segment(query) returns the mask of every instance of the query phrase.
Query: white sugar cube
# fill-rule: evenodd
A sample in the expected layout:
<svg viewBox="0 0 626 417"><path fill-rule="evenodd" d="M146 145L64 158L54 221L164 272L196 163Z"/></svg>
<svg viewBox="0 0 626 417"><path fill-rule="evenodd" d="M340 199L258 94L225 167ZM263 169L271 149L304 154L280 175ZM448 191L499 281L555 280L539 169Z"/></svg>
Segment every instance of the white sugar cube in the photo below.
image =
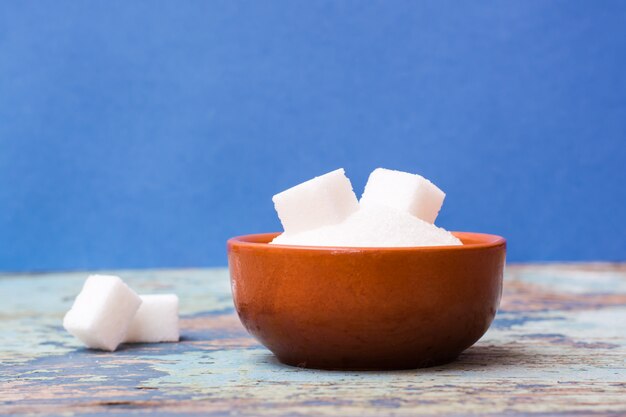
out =
<svg viewBox="0 0 626 417"><path fill-rule="evenodd" d="M428 246L461 245L461 241L449 232L432 224L397 209L380 205L373 205L361 209L340 224L328 226L294 235L288 234L281 234L273 240L271 244L346 247L413 247Z"/></svg>
<svg viewBox="0 0 626 417"><path fill-rule="evenodd" d="M161 294L157 295L141 295L142 304L134 317L126 335L125 342L132 343L146 343L169 342L175 342L179 340L179 322L178 311L179 301L177 296L173 294Z"/></svg>
<svg viewBox="0 0 626 417"><path fill-rule="evenodd" d="M142 301L138 295L131 289L117 276L101 275L93 275L88 277L82 289L69 312L64 317L63 325L67 331L82 341L86 346L90 348L114 351L124 339L130 324Z"/></svg>
<svg viewBox="0 0 626 417"><path fill-rule="evenodd" d="M359 209L359 203L353 191L352 186L343 169L338 169L295 186L276 195L272 199L281 222L286 233L296 234L324 226L340 223Z"/></svg>
<svg viewBox="0 0 626 417"><path fill-rule="evenodd" d="M374 205L385 205L408 213L429 223L434 223L445 198L445 193L427 179L419 175L381 168L377 168L370 175L359 205L364 208Z"/></svg>

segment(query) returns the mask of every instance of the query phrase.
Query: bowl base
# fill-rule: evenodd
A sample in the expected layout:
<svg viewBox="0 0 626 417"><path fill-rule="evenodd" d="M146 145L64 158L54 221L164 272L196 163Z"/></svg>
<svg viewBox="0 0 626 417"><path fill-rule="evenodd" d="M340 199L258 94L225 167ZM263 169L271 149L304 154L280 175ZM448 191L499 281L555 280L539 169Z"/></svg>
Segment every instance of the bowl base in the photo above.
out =
<svg viewBox="0 0 626 417"><path fill-rule="evenodd" d="M300 368L336 371L381 371L404 370L416 369L434 367L444 365L453 362L458 358L459 354L430 358L424 359L417 359L413 358L405 360L373 360L369 361L344 359L340 362L334 361L312 360L306 360L290 358L286 358L276 355L278 361L285 365Z"/></svg>

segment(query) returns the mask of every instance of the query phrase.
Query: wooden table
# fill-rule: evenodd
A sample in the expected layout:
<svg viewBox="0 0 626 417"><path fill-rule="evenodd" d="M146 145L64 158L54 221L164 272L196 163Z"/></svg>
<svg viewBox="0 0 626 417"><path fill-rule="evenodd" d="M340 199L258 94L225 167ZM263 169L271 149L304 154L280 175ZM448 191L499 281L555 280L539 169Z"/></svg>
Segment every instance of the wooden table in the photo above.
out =
<svg viewBox="0 0 626 417"><path fill-rule="evenodd" d="M181 343L126 346L113 353L86 350L60 326L64 312L69 308L87 273L0 275L0 414L65 415L135 414L166 415L238 415L393 416L490 414L497 415L626 415L626 264L509 266L501 308L489 332L453 364L428 369L387 372L326 372L288 367L277 363L271 354L246 334L234 313L230 294L228 272L224 269L115 271L141 293L174 292L180 295L183 339Z"/></svg>

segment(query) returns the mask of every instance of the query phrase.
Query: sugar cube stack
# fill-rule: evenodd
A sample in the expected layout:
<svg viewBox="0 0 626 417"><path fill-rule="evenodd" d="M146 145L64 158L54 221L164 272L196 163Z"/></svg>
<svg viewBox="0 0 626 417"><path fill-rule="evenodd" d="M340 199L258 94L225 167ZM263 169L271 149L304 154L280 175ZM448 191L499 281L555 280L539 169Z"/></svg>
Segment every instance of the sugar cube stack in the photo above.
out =
<svg viewBox="0 0 626 417"><path fill-rule="evenodd" d="M175 294L152 295L138 295L117 276L107 275L93 275L88 277L69 312L64 316L63 327L90 348L112 351L116 350L120 343L142 343L173 342L179 340L178 308L178 298Z"/></svg>
<svg viewBox="0 0 626 417"><path fill-rule="evenodd" d="M117 276L103 275L93 275L88 277L81 291L69 312L64 317L63 326L67 331L82 341L87 347L104 350L113 351L123 342L130 324L141 303L141 298Z"/></svg>
<svg viewBox="0 0 626 417"><path fill-rule="evenodd" d="M317 228L342 222L350 215L359 209L359 203L349 180L345 175L344 169L338 169L295 186L274 196L273 201L286 235L293 235Z"/></svg>
<svg viewBox="0 0 626 417"><path fill-rule="evenodd" d="M144 343L175 342L179 340L179 330L178 309L179 301L177 296L173 294L160 294L156 295L140 295L142 302L129 327L125 340L126 343Z"/></svg>
<svg viewBox="0 0 626 417"><path fill-rule="evenodd" d="M271 244L349 247L399 247L461 245L461 241L445 229L435 226L434 222L441 208L445 194L429 180L415 174L379 168L371 173L363 195L356 208L344 212L343 220L332 222L306 222L305 215L290 210L297 210L298 204L294 202L288 206L283 206L281 218L301 216L300 226L295 233L286 231L274 239ZM352 188L343 170L336 170L341 172L342 178L335 176L327 177L325 187L337 189L341 183L344 189ZM313 201L316 195L314 189L309 189L308 200ZM329 206L328 195L322 194L320 198L325 199L325 204ZM299 195L293 193L291 199L298 199ZM298 189L298 185L290 190ZM336 182L334 186L329 183Z"/></svg>

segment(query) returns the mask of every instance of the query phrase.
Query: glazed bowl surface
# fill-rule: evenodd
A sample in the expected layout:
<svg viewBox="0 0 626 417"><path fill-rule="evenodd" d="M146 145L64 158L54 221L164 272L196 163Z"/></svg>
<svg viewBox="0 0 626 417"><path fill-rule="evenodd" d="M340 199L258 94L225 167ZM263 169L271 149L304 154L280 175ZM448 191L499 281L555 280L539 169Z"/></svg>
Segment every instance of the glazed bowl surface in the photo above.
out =
<svg viewBox="0 0 626 417"><path fill-rule="evenodd" d="M249 333L276 355L281 362L295 366L328 369L401 369L425 367L449 362L482 337L494 319L501 298L506 242L502 237L479 233L453 232L463 242L462 246L374 248L320 247L275 245L268 244L278 233L259 234L234 237L227 244L232 293L236 310L242 323Z"/></svg>

